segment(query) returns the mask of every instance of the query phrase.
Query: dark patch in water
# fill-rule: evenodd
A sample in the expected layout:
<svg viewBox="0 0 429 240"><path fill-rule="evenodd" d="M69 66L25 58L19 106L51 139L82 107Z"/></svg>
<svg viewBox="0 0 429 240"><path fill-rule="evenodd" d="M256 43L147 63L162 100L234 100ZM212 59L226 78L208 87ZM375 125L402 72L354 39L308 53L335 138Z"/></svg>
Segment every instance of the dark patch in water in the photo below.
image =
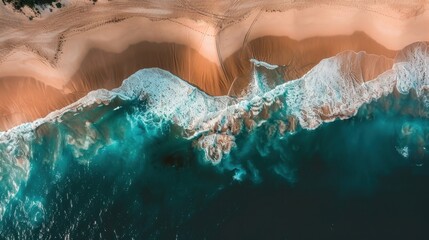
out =
<svg viewBox="0 0 429 240"><path fill-rule="evenodd" d="M252 133L243 133L236 138L237 145L230 157L217 166L202 163L201 152L194 150L191 141L180 138L180 130L168 123L142 123L134 118L143 112L137 102L115 102L111 105L94 107L75 116L65 115L62 123L47 123L38 129L38 138L32 145L32 167L28 181L10 204L0 225L1 237L8 239L123 239L374 239L424 239L429 237L429 186L428 152L421 152L422 142L429 142L429 124L426 117L408 109L385 107L390 106L418 106L415 98L389 96L362 107L359 113L351 119L325 124L315 130L310 131L299 129L295 134L284 137L268 136L264 125ZM98 140L76 154L76 146L68 142L66 137L78 134L90 119ZM402 156L398 150L408 146L408 158ZM97 151L91 148L102 142ZM403 135L404 129L412 134ZM117 105L123 108L112 111ZM63 147L57 149L57 142Z"/></svg>

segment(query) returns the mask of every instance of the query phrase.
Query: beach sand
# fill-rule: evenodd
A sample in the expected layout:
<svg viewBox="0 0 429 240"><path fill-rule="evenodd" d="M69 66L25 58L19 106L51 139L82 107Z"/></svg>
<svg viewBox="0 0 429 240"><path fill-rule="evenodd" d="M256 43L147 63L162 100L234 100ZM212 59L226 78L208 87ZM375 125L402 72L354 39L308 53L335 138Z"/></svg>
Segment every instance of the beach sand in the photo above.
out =
<svg viewBox="0 0 429 240"><path fill-rule="evenodd" d="M379 2L364 1L357 3L353 1L290 1L266 1L168 1L102 1L94 5L83 1L70 1L65 7L32 20L3 6L0 7L0 130L6 130L13 126L39 118L78 99L92 90L103 88L110 89L120 86L123 80L141 68L158 67L167 70L212 95L239 95L251 79L252 67L249 59L253 58L273 64L285 65L285 81L299 78L324 58L332 57L344 51L363 51L373 55L360 54L358 58L346 60L355 62L356 69L346 69L367 81L390 68L398 51L413 42L429 40L429 18L428 1L408 2L404 4L395 1Z"/></svg>

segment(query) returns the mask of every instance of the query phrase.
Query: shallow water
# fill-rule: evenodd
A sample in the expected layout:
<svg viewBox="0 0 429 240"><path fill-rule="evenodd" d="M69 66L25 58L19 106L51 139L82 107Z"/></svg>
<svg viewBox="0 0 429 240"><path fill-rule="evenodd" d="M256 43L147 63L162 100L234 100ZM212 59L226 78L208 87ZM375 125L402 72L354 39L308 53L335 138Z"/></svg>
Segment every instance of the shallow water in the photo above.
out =
<svg viewBox="0 0 429 240"><path fill-rule="evenodd" d="M302 78L284 83L278 66L255 61L253 81L240 98L210 96L169 73L158 69L141 70L125 80L122 86L111 91L101 90L92 92L77 102L40 120L0 133L0 235L2 239L399 239L426 239L429 227L429 171L428 166L429 150L429 52L427 43L417 43L405 49L391 69L369 82L364 82L344 70L351 66L347 59L360 57L362 53L346 52L323 61Z"/></svg>
<svg viewBox="0 0 429 240"><path fill-rule="evenodd" d="M57 239L61 238L80 239L203 239L260 239L268 237L275 239L323 239L414 238L426 236L429 225L429 188L428 150L429 134L428 111L416 96L412 94L395 96L391 94L372 103L362 106L355 117L324 124L315 130L298 129L292 134L270 133L269 127L275 116L253 131L244 131L236 137L236 146L228 157L215 166L205 160L203 152L193 147L193 141L182 138L181 129L170 122L154 118L152 122L144 122L138 117L147 110L141 102L116 99L108 104L87 107L80 111L64 115L61 122L43 123L36 131L36 137L31 143L31 167L27 181L23 182L18 193L7 206L0 227L2 237L8 239ZM72 142L83 135L90 136L84 141Z"/></svg>

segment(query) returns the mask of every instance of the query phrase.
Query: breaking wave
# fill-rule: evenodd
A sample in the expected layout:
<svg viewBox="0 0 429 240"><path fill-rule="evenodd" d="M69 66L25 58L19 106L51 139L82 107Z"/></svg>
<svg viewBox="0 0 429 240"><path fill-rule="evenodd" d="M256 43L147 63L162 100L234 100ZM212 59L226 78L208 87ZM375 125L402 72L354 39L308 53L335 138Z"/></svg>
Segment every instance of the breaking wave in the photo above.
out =
<svg viewBox="0 0 429 240"><path fill-rule="evenodd" d="M429 128L427 121L429 110L429 49L427 43L416 43L404 49L392 62L391 68L379 73L365 73L371 64L363 66L364 62L376 63L379 57L360 52L344 52L334 57L323 60L300 79L284 83L283 67L252 60L254 67L253 81L241 97L210 96L168 72L158 69L144 69L137 72L124 81L121 87L110 91L102 89L92 92L77 102L32 123L27 123L0 134L0 219L7 214L12 204L17 212L21 207L30 223L30 227L21 225L20 229L32 229L42 223L47 216L44 200L35 189L44 189L48 185L61 182L71 163L63 159L70 159L79 165L104 164L97 162L112 155L119 159L124 155L126 164L148 168L144 162L159 158L157 150L147 150L159 145L169 150L177 148L195 156L198 163L217 166L212 168L227 174L229 179L241 180L249 179L253 182L260 182L263 178L260 163L248 159L248 154L254 147L261 156L269 156L273 150L281 154L267 165L271 172L291 182L296 181L292 162L293 154L286 151L279 143L300 132L317 128L324 123L355 117L368 119L381 114L406 116L394 123L382 125L397 133L395 150L404 158L411 158L418 165L429 156L427 151ZM177 166L185 163L176 159L174 154L162 157L167 164ZM30 183L29 179L38 171L44 171L48 177L41 179ZM131 187L132 183L125 179L115 179L125 186ZM300 147L292 144L292 153ZM214 184L205 178L207 184Z"/></svg>

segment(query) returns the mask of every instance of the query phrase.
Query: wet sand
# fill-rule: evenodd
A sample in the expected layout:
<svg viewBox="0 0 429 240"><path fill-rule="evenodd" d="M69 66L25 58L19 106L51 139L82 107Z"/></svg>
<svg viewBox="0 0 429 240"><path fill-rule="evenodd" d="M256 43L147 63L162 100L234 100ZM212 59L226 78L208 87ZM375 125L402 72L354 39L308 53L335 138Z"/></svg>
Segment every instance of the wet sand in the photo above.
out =
<svg viewBox="0 0 429 240"><path fill-rule="evenodd" d="M373 41L362 33L357 33L350 36L319 37L298 41L285 37L265 37L251 41L246 47L238 51L224 61L225 75L218 65L208 60L189 47L177 44L144 42L131 46L126 50L120 53L114 53L93 49L86 55L81 65L70 81L62 88L58 89L31 78L9 77L0 78L2 93L0 100L1 104L0 113L2 118L0 129L7 129L13 126L18 122L27 122L44 116L53 110L61 108L75 101L90 91L102 88L111 89L120 86L123 80L138 70L143 68L158 67L169 71L212 95L220 95L224 94L239 95L251 79L252 65L250 58L261 59L267 62L279 65L286 65L284 69L285 81L296 79L302 76L323 59L347 50L358 52L365 51L376 56L384 56L388 64L381 63L382 67L375 67L376 73L364 78L368 81L391 67L396 51L388 50ZM357 71L362 73L370 71L368 67L360 67ZM334 45L330 44L334 39L341 40L342 45ZM365 63L360 58L353 61ZM378 65L368 64L370 67Z"/></svg>
<svg viewBox="0 0 429 240"><path fill-rule="evenodd" d="M162 3L149 1L144 3L131 1L103 2L95 5L72 1L68 7L31 21L0 6L0 131L39 118L78 99L92 90L103 88L111 89L119 86L124 79L141 68L158 67L169 71L212 95L239 94L248 84L252 70L250 59L255 58L272 64L285 65L285 81L299 78L324 58L332 57L343 51L363 51L380 57L360 57L349 61L356 61L356 68L346 70L362 76L362 80L369 80L389 68L398 50L413 42L429 40L429 33L424 31L429 23L429 13L426 2L418 1L404 5L399 3L377 4L332 1L320 3L272 1L222 1L216 4L205 1Z"/></svg>
<svg viewBox="0 0 429 240"><path fill-rule="evenodd" d="M54 110L59 109L75 101L87 93L79 92L66 94L60 90L52 87L30 78L2 77L4 78L0 78L0 87L1 91L0 98L0 129L5 130L17 125L18 124L32 121L45 116Z"/></svg>
<svg viewBox="0 0 429 240"><path fill-rule="evenodd" d="M349 35L322 37L313 37L299 41L286 37L263 37L250 41L246 46L235 53L224 61L227 79L234 79L235 81L230 91L236 93L240 93L242 88L248 85L250 78L250 74L252 71L252 65L248 59L253 58L273 64L278 65L285 65L285 81L290 80L298 79L306 73L323 59L334 56L344 51L364 52L380 56L391 59L395 58L397 51L390 50L375 41L362 32L357 32ZM384 67L379 69L382 72L387 69ZM366 81L374 78L365 77Z"/></svg>

